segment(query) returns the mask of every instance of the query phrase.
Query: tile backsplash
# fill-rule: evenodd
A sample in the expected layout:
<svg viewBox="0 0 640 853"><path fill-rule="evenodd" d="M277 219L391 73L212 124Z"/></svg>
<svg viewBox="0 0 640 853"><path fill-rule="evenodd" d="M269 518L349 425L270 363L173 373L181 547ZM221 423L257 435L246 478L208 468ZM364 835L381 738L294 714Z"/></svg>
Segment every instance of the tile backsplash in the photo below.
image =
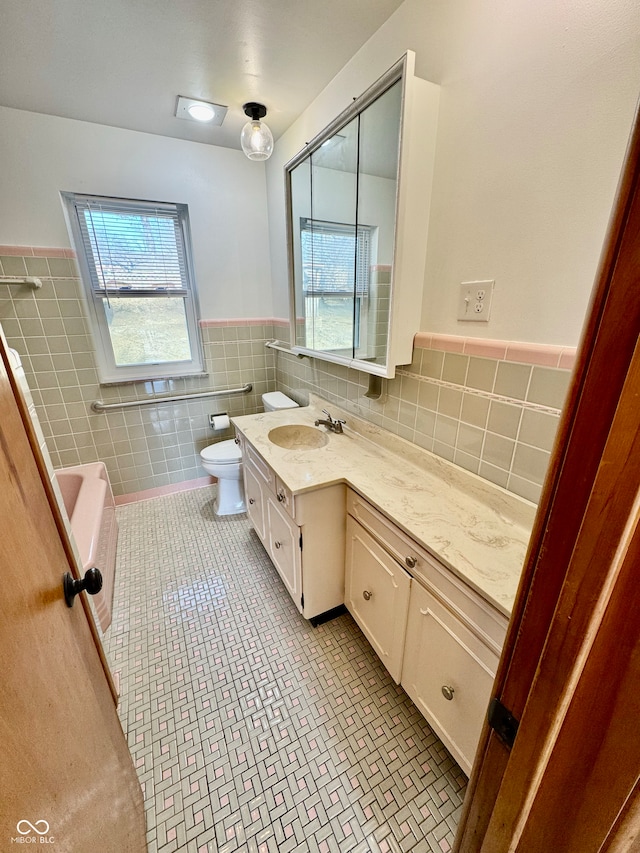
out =
<svg viewBox="0 0 640 853"><path fill-rule="evenodd" d="M571 374L568 369L440 350L435 337L430 349L415 346L411 365L399 369L394 380L382 380L382 394L378 400L367 397L368 375L343 366L278 353L276 383L280 389L300 399L310 391L533 502L539 499Z"/></svg>
<svg viewBox="0 0 640 853"><path fill-rule="evenodd" d="M207 376L108 386L99 383L78 270L71 250L0 246L0 322L9 344L21 357L53 464L58 468L102 459L107 466L115 495L129 494L202 478L198 451L213 441L231 437L232 431L213 433L208 422L209 413L249 414L261 410L261 393L278 388L303 403L310 391L529 500L538 501L571 372L548 363L567 364L566 360L527 362L525 354L530 345L472 342L467 350L454 339L418 335L411 365L400 368L395 379L382 381L383 392L379 400L366 397L369 376L348 368L265 348L265 341L288 336L282 322L268 318L202 322L202 330ZM94 413L90 404L97 399L109 403L238 387L248 382L254 387L250 393ZM42 289L3 284L1 277L37 276L43 281Z"/></svg>

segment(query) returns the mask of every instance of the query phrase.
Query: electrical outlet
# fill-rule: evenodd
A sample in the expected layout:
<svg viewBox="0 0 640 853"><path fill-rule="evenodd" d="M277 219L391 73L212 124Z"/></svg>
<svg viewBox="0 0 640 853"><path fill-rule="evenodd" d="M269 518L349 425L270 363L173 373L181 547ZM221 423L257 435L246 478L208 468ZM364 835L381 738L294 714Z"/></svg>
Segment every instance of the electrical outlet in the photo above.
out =
<svg viewBox="0 0 640 853"><path fill-rule="evenodd" d="M488 322L490 314L494 280L489 281L463 282L460 288L457 319L461 321L473 321Z"/></svg>

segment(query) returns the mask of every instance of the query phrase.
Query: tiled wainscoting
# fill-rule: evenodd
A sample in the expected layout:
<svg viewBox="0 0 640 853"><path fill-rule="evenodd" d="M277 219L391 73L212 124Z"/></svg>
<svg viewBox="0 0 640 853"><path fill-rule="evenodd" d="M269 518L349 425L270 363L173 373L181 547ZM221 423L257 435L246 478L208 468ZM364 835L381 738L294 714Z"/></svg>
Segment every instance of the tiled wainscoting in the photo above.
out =
<svg viewBox="0 0 640 853"><path fill-rule="evenodd" d="M106 463L114 493L118 496L206 477L199 460L199 451L212 441L232 437L232 431L212 433L208 420L209 413L248 414L259 410L261 394L275 387L274 352L265 348L265 341L274 338L272 320L244 321L239 325L226 323L204 323L202 330L207 376L104 387L99 385L93 345L88 326L78 271L70 250L20 248L21 254L2 254L15 248L0 247L0 276L36 276L42 278L42 289L3 284L0 277L0 322L8 342L21 357L54 467L62 467L100 460ZM90 407L96 399L107 403L217 389L240 387L248 382L254 386L251 393L95 414Z"/></svg>
<svg viewBox="0 0 640 853"><path fill-rule="evenodd" d="M233 432L213 433L208 424L209 413L249 414L260 410L262 393L279 388L303 403L309 390L528 499L538 500L569 379L573 351L559 348L418 334L412 364L399 369L396 379L383 382L383 396L377 400L367 398L368 375L350 369L265 348L266 340L288 337L288 324L271 318L203 321L202 327L207 377L100 387L78 272L71 250L0 246L0 321L9 344L20 354L55 468L99 460L106 462L115 495L125 495L202 478L198 452L208 443L230 437ZM242 386L249 381L254 386L251 393L95 414L89 406L99 398L105 403ZM1 276L39 276L43 281L42 289L3 284Z"/></svg>
<svg viewBox="0 0 640 853"><path fill-rule="evenodd" d="M310 391L529 500L538 502L571 373L568 368L548 366L550 362L570 364L574 353L560 348L475 342L460 338L418 335L411 365L399 369L394 380L383 380L383 394L378 400L366 397L368 377L363 373L341 366L278 352L276 381L279 388L300 398ZM488 353L492 356L471 354L467 351Z"/></svg>

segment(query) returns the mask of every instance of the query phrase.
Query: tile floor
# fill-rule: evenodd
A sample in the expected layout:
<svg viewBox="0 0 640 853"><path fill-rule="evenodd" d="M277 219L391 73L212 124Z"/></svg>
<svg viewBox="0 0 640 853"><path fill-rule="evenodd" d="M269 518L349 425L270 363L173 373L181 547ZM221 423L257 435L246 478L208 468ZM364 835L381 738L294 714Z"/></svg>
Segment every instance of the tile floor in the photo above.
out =
<svg viewBox="0 0 640 853"><path fill-rule="evenodd" d="M244 515L218 519L213 512L214 486L119 507L120 536L114 619L104 642L113 670L120 673L120 715L145 795L150 853L214 853L392 852L443 853L450 850L467 779L408 698L393 682L348 614L314 628L299 615Z"/></svg>

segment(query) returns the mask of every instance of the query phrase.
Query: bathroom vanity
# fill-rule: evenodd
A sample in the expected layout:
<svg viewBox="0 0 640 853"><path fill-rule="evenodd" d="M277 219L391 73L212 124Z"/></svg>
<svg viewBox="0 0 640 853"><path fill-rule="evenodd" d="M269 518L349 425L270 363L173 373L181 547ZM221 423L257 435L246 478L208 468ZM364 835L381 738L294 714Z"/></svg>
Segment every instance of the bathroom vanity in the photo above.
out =
<svg viewBox="0 0 640 853"><path fill-rule="evenodd" d="M347 497L347 542L345 568L345 600L347 607L395 681L401 684L466 773L470 771L507 628L508 618L460 580L429 553L353 490L349 489Z"/></svg>
<svg viewBox="0 0 640 853"><path fill-rule="evenodd" d="M345 488L341 483L294 495L287 485L242 434L238 433L242 456L247 513L255 531L263 544L299 612L314 624L316 617L344 604L345 502Z"/></svg>
<svg viewBox="0 0 640 853"><path fill-rule="evenodd" d="M466 773L471 768L529 538L535 506L410 443L311 395L310 407L233 418L242 451L248 512L252 523L301 614L312 619L344 602L396 683L401 684ZM326 408L347 422L340 436L314 426ZM278 444L284 434L289 446Z"/></svg>

